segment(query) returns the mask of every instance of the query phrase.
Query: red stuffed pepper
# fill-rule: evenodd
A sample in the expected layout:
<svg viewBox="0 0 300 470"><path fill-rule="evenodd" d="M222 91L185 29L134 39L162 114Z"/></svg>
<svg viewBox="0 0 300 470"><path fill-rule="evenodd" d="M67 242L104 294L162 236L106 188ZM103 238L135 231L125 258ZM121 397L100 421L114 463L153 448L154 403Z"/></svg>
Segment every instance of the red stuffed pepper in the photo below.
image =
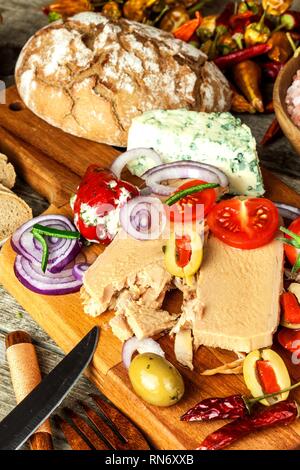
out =
<svg viewBox="0 0 300 470"><path fill-rule="evenodd" d="M71 199L71 206L74 211L74 222L83 237L91 242L99 242L105 244L109 244L115 236L120 227L119 222L119 212L121 207L129 200L139 195L139 190L134 185L118 179L110 170L101 168L96 165L91 165L87 170L85 175L76 193Z"/></svg>

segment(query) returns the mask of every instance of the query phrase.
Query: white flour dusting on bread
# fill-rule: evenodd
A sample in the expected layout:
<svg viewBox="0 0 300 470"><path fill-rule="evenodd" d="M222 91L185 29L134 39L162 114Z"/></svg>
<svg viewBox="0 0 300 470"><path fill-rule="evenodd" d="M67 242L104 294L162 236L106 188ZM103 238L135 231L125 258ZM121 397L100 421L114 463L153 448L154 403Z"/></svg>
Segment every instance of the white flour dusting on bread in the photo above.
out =
<svg viewBox="0 0 300 470"><path fill-rule="evenodd" d="M80 14L66 20L53 23L39 31L30 39L23 49L16 68L16 81L19 92L26 105L36 114L51 124L72 134L100 142L126 147L128 130L133 118L150 109L171 109L184 108L200 111L225 111L230 108L231 92L226 79L213 63L208 63L205 55L199 50L179 40L174 39L170 34L147 25L125 20L112 21L100 14L88 12Z"/></svg>

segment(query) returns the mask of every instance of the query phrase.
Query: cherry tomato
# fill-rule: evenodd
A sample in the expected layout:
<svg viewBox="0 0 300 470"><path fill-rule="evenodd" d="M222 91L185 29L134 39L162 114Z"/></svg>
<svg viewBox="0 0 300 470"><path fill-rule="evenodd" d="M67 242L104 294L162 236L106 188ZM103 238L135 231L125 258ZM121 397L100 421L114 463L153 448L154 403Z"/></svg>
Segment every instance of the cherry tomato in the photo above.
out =
<svg viewBox="0 0 300 470"><path fill-rule="evenodd" d="M298 257L300 254L300 249L298 249L292 246L284 244L284 248L285 254L288 260L293 267L296 264ZM291 224L288 228L291 231L300 236L300 218L296 218ZM290 235L285 235L286 238L291 239Z"/></svg>
<svg viewBox="0 0 300 470"><path fill-rule="evenodd" d="M273 240L278 229L279 221L278 211L276 207L270 200L263 198L255 198L241 199L235 198L228 200L224 200L214 206L208 215L207 220L209 228L214 235L225 243L236 248L247 249L254 249L267 244Z"/></svg>
<svg viewBox="0 0 300 470"><path fill-rule="evenodd" d="M278 339L279 344L284 348L293 353L293 352L300 351L300 330L296 330L287 328L282 328L279 332L277 337Z"/></svg>
<svg viewBox="0 0 300 470"><path fill-rule="evenodd" d="M197 210L197 206L204 205L204 216L206 216L216 202L216 191L213 189L206 189L206 190L187 196L183 198L168 209L169 217L172 222L183 222L183 215L184 217L184 222L189 222L197 220L199 214ZM196 185L205 184L205 181L197 180L193 180L185 183L178 188L176 192L183 191L181 190L187 189ZM191 210L189 211L184 211L188 205Z"/></svg>

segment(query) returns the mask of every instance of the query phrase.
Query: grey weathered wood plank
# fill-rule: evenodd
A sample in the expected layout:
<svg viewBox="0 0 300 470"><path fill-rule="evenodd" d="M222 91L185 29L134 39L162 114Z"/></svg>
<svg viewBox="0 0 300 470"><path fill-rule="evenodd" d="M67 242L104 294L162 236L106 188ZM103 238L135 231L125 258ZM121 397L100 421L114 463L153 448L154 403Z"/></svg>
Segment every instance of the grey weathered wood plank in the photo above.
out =
<svg viewBox="0 0 300 470"><path fill-rule="evenodd" d="M1 331L0 336L0 398L0 421L11 411L16 404L11 382L10 375L5 353L5 348L4 344L5 340L5 335ZM92 401L87 394L92 393L100 393L85 377L82 377L63 402L56 412L62 414L62 408L66 406L77 411L83 416L81 409L77 402L79 400L85 401L95 408ZM62 354L54 352L43 346L37 345L36 348L38 358L41 370L43 375L48 374L62 358ZM69 448L64 438L59 430L55 426L55 425L52 419L52 425L55 449L58 450L64 450ZM27 324L26 331L32 334Z"/></svg>

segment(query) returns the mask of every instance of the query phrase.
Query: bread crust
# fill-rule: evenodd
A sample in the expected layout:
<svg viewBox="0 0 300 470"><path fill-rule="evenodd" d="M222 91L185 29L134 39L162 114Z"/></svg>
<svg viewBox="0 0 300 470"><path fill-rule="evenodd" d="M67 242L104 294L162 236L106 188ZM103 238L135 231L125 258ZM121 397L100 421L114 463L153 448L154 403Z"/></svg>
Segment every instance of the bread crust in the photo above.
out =
<svg viewBox="0 0 300 470"><path fill-rule="evenodd" d="M209 63L202 52L164 32L146 25L125 20L112 21L98 13L82 13L64 21L55 22L37 32L23 48L16 67L16 83L21 97L29 109L51 124L69 133L98 142L125 147L127 143L127 133L133 118L150 109L173 109L184 108L200 111L229 111L231 100L231 93L227 80L213 63Z"/></svg>

